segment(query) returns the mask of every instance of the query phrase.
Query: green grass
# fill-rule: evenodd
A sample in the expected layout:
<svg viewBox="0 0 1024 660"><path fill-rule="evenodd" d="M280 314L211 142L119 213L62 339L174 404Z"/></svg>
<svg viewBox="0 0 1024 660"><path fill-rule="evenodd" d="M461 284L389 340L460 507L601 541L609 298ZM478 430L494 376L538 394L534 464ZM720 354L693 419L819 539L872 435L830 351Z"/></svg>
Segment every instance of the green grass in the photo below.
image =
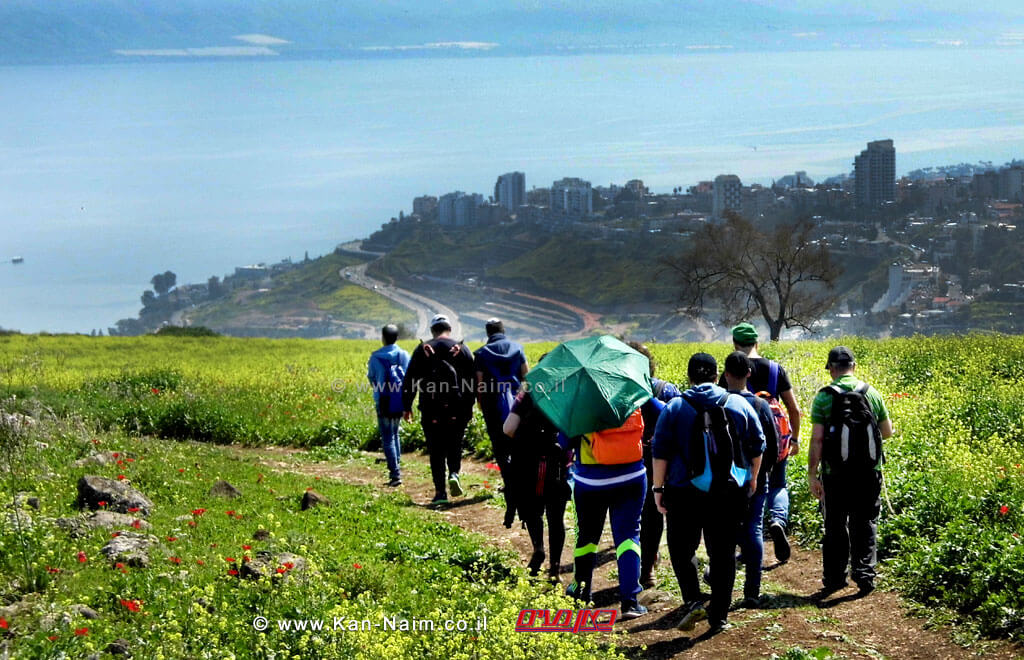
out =
<svg viewBox="0 0 1024 660"><path fill-rule="evenodd" d="M16 522L6 509L0 520L0 603L21 603L6 618L6 640L14 657L84 657L119 639L127 640L135 658L214 658L573 657L616 656L612 649L600 648L594 635L514 635L513 628L521 607L569 607L567 602L524 578L517 557L443 522L439 516L415 506L400 491L382 495L369 488L282 472L236 457L231 450L208 445L97 432L86 424L47 420L28 433L1 431L3 493L27 492L40 497L41 510L21 509ZM120 474L154 501L150 533L160 540L148 568L116 567L99 552L112 536L108 529L74 540L49 520L75 514L75 481L85 473L115 478ZM334 631L334 618L382 623L385 618L467 621L466 632ZM309 562L306 573L284 571L284 576L251 581L228 574L258 552L295 553ZM74 469L70 463L97 450L118 452L122 465ZM278 619L325 619L325 632L281 632ZM298 502L306 488L316 488L333 504L301 513ZM243 492L239 499L225 500L207 495L217 479L226 479ZM86 620L71 610L78 603L98 611L99 619ZM255 632L252 621L261 615L271 622L268 632ZM271 533L265 541L252 539L258 528ZM133 612L124 603L139 603Z"/></svg>

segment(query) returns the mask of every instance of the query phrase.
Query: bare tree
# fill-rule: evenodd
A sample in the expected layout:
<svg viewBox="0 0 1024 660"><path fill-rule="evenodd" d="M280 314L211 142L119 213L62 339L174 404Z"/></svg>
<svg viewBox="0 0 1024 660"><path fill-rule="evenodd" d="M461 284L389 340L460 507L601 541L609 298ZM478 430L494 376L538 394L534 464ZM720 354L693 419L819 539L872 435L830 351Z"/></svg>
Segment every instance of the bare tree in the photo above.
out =
<svg viewBox="0 0 1024 660"><path fill-rule="evenodd" d="M781 224L771 231L759 231L751 222L730 211L722 224L707 225L693 235L689 251L664 261L678 276L680 287L679 300L681 312L693 316L701 315L710 308L719 310L723 323L734 324L760 315L770 328L770 340L777 341L783 328L797 327L807 329L835 304L834 286L841 269L833 263L826 245L812 241L813 224L806 220L791 224Z"/></svg>

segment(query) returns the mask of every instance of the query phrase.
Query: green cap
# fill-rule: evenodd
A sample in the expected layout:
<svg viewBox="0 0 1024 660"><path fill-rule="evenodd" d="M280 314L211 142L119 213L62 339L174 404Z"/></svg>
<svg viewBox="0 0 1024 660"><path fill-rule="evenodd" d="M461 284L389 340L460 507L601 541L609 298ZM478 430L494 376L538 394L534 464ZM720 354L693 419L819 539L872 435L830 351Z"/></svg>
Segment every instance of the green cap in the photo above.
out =
<svg viewBox="0 0 1024 660"><path fill-rule="evenodd" d="M745 322L734 326L731 331L734 342L739 345L744 346L748 346L757 343L758 339L758 332L751 323Z"/></svg>

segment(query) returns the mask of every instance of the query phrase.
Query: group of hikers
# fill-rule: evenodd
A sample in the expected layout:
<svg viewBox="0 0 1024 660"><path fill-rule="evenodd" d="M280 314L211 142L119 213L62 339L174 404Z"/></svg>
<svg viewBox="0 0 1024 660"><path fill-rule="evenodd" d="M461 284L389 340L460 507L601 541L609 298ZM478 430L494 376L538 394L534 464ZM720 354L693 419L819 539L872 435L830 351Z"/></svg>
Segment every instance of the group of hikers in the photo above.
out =
<svg viewBox="0 0 1024 660"><path fill-rule="evenodd" d="M449 319L441 314L430 320L431 339L420 344L411 355L396 345L399 330L391 324L382 329L383 346L370 356L368 368L391 487L402 485L399 422L410 421L416 396L435 490L432 505L442 505L464 493L460 478L464 436L476 404L480 407L503 483L506 528L518 517L528 531L533 550L527 569L536 577L547 559L549 580L559 584L565 536L564 515L569 498L573 500L577 522L573 578L565 593L585 603L591 600L594 567L606 516L610 523L617 564L622 619L633 619L648 613L637 597L653 585L664 532L671 565L685 601L679 629L691 630L706 617L711 635L725 628L738 563L745 565L742 608L760 608L766 604L760 593L765 534L771 540L777 561L789 560L787 470L790 458L800 451L801 411L785 368L758 353L758 332L750 322L732 327L733 350L720 369L715 357L701 351L689 357L685 388L656 377L656 362L646 346L632 341L627 346L648 359L650 395L618 427L569 437L550 419L525 383L530 368L521 345L507 338L502 320L492 318L485 323L487 342L474 352L452 338ZM876 527L881 501L882 439L892 436L893 426L880 393L855 377L856 361L851 349L839 345L830 351L825 365L832 381L813 398L807 478L811 492L822 504L824 522L822 598L848 586L848 575L863 596L875 589ZM703 575L711 594L702 592L697 549L703 536L708 558Z"/></svg>

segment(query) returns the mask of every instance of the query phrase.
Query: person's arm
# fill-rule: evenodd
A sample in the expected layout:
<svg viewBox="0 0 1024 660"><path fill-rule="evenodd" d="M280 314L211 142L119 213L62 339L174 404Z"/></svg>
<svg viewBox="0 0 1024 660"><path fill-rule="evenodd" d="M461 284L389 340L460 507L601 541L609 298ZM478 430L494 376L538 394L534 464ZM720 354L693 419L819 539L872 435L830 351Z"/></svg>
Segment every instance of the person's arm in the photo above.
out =
<svg viewBox="0 0 1024 660"><path fill-rule="evenodd" d="M524 353L521 365L519 377L520 377L520 382L524 380L529 370L529 365Z"/></svg>
<svg viewBox="0 0 1024 660"><path fill-rule="evenodd" d="M751 476L749 480L748 492L748 496L752 496L756 493L761 463L763 458L763 454L757 456L750 460L750 468Z"/></svg>
<svg viewBox="0 0 1024 660"><path fill-rule="evenodd" d="M484 373L478 369L476 372L476 399L481 410L483 410L484 404L483 398L484 388Z"/></svg>
<svg viewBox="0 0 1024 660"><path fill-rule="evenodd" d="M892 423L891 419L886 419L879 424L879 430L881 434L883 439L887 439L891 437L894 433L894 427Z"/></svg>
<svg viewBox="0 0 1024 660"><path fill-rule="evenodd" d="M419 375L423 358L423 349L417 348L413 353L404 379L402 389L403 411L403 418L407 421L412 421L412 408L413 402L416 397Z"/></svg>
<svg viewBox="0 0 1024 660"><path fill-rule="evenodd" d="M760 467L766 447L766 439L759 415L752 405L747 404L747 431L749 439L749 451L748 458L750 465L750 475L748 490L748 495L753 496L756 491Z"/></svg>
<svg viewBox="0 0 1024 660"><path fill-rule="evenodd" d="M786 409L790 424L792 435L789 457L797 454L800 448L799 439L799 435L801 420L801 414L792 389L790 389L780 394L782 402Z"/></svg>
<svg viewBox="0 0 1024 660"><path fill-rule="evenodd" d="M824 436L825 428L823 424L814 423L812 427L812 435L808 455L808 475L809 487L812 495L819 500L823 500L824 490L819 474L819 465L821 460L823 440Z"/></svg>
<svg viewBox="0 0 1024 660"><path fill-rule="evenodd" d="M668 460L660 458L654 458L653 461L652 479L654 487L664 487L667 473ZM663 492L655 492L654 495L656 507L661 514L668 513L663 504L662 498Z"/></svg>
<svg viewBox="0 0 1024 660"><path fill-rule="evenodd" d="M518 413L514 412L510 412L503 424L503 433L510 438L514 437L515 433L519 426L521 419Z"/></svg>

